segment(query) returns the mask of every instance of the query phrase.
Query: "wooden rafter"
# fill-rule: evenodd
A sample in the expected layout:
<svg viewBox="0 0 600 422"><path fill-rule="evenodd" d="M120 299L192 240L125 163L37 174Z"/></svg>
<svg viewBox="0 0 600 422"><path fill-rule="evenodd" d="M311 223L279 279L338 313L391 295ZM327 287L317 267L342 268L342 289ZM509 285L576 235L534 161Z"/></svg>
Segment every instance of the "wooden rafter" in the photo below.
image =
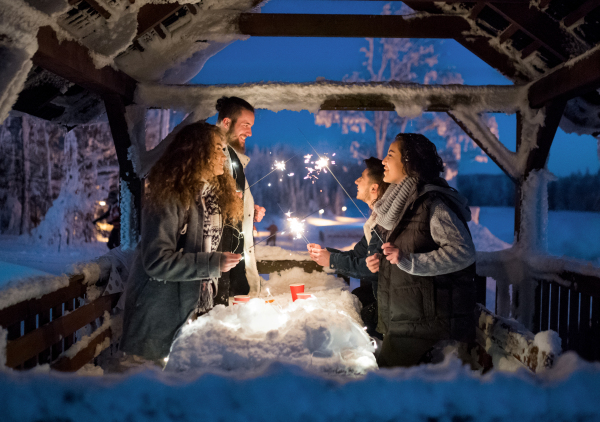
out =
<svg viewBox="0 0 600 422"><path fill-rule="evenodd" d="M600 6L600 0L588 0L579 7L564 18L563 22L566 27L571 27L582 18L590 12Z"/></svg>
<svg viewBox="0 0 600 422"><path fill-rule="evenodd" d="M158 25L169 16L176 12L184 6L177 3L168 3L164 4L147 4L141 7L138 13L137 19L138 23L138 28L136 38L138 38Z"/></svg>
<svg viewBox="0 0 600 422"><path fill-rule="evenodd" d="M124 73L113 69L107 66L101 69L96 68L89 54L88 49L73 41L65 41L59 42L54 31L51 27L41 27L37 34L38 49L32 59L33 63L90 91L100 95L109 94L118 95L123 98L126 103L131 103L136 86L136 81Z"/></svg>
<svg viewBox="0 0 600 422"><path fill-rule="evenodd" d="M454 38L462 36L462 32L470 29L469 25L463 18L456 16L426 16L409 20L397 15L342 15L320 14L283 14L245 13L240 16L239 27L242 34L255 36L324 37L353 37L394 38Z"/></svg>
<svg viewBox="0 0 600 422"><path fill-rule="evenodd" d="M558 100L567 100L589 92L600 87L600 49L577 61L571 66L564 65L560 68L534 82L529 89L529 98L530 106L534 108L539 108L549 101Z"/></svg>

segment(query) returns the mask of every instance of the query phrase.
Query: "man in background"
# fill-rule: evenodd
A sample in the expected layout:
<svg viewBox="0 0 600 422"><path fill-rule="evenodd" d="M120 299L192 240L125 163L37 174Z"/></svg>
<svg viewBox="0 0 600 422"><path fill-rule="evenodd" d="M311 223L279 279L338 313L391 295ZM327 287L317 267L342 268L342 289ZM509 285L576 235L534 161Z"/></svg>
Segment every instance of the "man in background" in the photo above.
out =
<svg viewBox="0 0 600 422"><path fill-rule="evenodd" d="M227 151L228 159L225 165L228 166L236 182L238 193L244 200L244 214L243 221L235 227L228 225L224 227L220 250L235 253L243 253L243 260L228 273L224 273L219 281L218 294L214 304L227 304L230 296L245 294L256 295L260 290L260 277L257 271L253 237L253 228L254 222L260 222L264 216L265 209L255 204L246 179L244 170L251 159L245 153L246 139L251 136L255 119L253 106L243 99L236 97L222 97L217 101L216 108L218 112L217 125L225 132L228 145Z"/></svg>
<svg viewBox="0 0 600 422"><path fill-rule="evenodd" d="M375 329L377 322L376 298L378 274L371 273L366 264L366 258L374 253L381 253L381 247L383 243L380 237L375 231L375 220L372 214L364 225L364 235L351 251L342 251L332 248L323 249L320 245L311 243L307 246L311 259L320 265L333 269L338 273L346 276L361 279L361 286L353 291L363 305L361 316L369 334L373 336L377 336ZM364 160L366 167L359 178L354 182L357 186L357 193L356 198L366 203L372 210L374 203L382 197L390 184L383 182L384 168L381 160L372 157Z"/></svg>

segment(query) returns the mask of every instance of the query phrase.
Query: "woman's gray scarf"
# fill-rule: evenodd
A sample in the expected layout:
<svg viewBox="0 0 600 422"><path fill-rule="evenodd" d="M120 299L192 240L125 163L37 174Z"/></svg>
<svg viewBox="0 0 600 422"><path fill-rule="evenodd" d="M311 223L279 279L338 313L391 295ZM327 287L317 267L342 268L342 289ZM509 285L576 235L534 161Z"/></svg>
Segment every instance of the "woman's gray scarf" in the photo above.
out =
<svg viewBox="0 0 600 422"><path fill-rule="evenodd" d="M202 251L210 253L217 250L222 234L222 221L220 208L218 204L216 195L210 185L205 184L201 194L197 200L197 205L200 213L204 216L203 221L203 246ZM196 312L205 312L211 309L214 305L213 300L217 293L218 289L218 279L212 279L202 280L199 295L199 299Z"/></svg>
<svg viewBox="0 0 600 422"><path fill-rule="evenodd" d="M417 178L406 178L399 184L391 184L382 197L374 206L374 212L376 215L376 224L389 231L395 228L399 221L405 208L407 199L416 187L418 180Z"/></svg>

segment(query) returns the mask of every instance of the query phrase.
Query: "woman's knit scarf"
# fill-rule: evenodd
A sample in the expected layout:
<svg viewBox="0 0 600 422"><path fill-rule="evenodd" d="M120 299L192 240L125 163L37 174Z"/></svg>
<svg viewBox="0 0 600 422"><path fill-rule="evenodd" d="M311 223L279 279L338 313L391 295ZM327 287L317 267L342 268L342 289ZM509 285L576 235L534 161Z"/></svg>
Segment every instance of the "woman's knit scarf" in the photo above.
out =
<svg viewBox="0 0 600 422"><path fill-rule="evenodd" d="M405 208L407 199L417 186L418 178L405 178L400 184L391 184L382 197L374 206L374 214L376 214L375 223L388 231L394 229L399 222Z"/></svg>
<svg viewBox="0 0 600 422"><path fill-rule="evenodd" d="M206 183L198 200L197 205L200 213L204 216L203 221L203 246L202 251L208 253L216 251L220 242L222 234L222 225L221 212L213 188ZM218 278L213 278L202 280L200 290L199 299L196 312L205 312L209 310L213 307L213 298L217 296Z"/></svg>

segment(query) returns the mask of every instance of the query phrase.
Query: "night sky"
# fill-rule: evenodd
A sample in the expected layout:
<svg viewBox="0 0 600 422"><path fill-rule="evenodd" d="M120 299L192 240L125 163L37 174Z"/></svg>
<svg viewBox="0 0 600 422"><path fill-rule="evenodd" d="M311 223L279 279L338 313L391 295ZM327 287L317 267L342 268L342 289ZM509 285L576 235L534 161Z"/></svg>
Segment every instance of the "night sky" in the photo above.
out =
<svg viewBox="0 0 600 422"><path fill-rule="evenodd" d="M191 82L202 84L235 84L247 82L273 81L288 82L311 82L320 77L330 80L342 80L344 76L363 69L364 56L359 50L367 45L365 38L312 38L252 37L248 40L234 42L209 60L201 71ZM339 125L328 128L314 125L314 117L311 113L284 111L277 113L265 110L257 110L253 136L248 141L248 146L270 147L274 144L281 143L303 146L307 144L297 128L300 128L322 153L346 150L353 140L374 144L374 133L368 130L363 134L342 135ZM596 173L599 168L596 140L590 136L567 135L559 128L551 152L548 167L556 176L565 176L578 171ZM439 55L438 69L447 69L461 74L465 84L474 85L505 85L513 83L453 40L446 40L435 50ZM311 13L380 14L386 2L372 1L315 1L273 0L261 9L265 13L307 13L307 5ZM497 115L501 141L514 151L515 144L516 122L515 116ZM462 159L459 174L484 173L500 174L501 170L489 159L487 164Z"/></svg>

